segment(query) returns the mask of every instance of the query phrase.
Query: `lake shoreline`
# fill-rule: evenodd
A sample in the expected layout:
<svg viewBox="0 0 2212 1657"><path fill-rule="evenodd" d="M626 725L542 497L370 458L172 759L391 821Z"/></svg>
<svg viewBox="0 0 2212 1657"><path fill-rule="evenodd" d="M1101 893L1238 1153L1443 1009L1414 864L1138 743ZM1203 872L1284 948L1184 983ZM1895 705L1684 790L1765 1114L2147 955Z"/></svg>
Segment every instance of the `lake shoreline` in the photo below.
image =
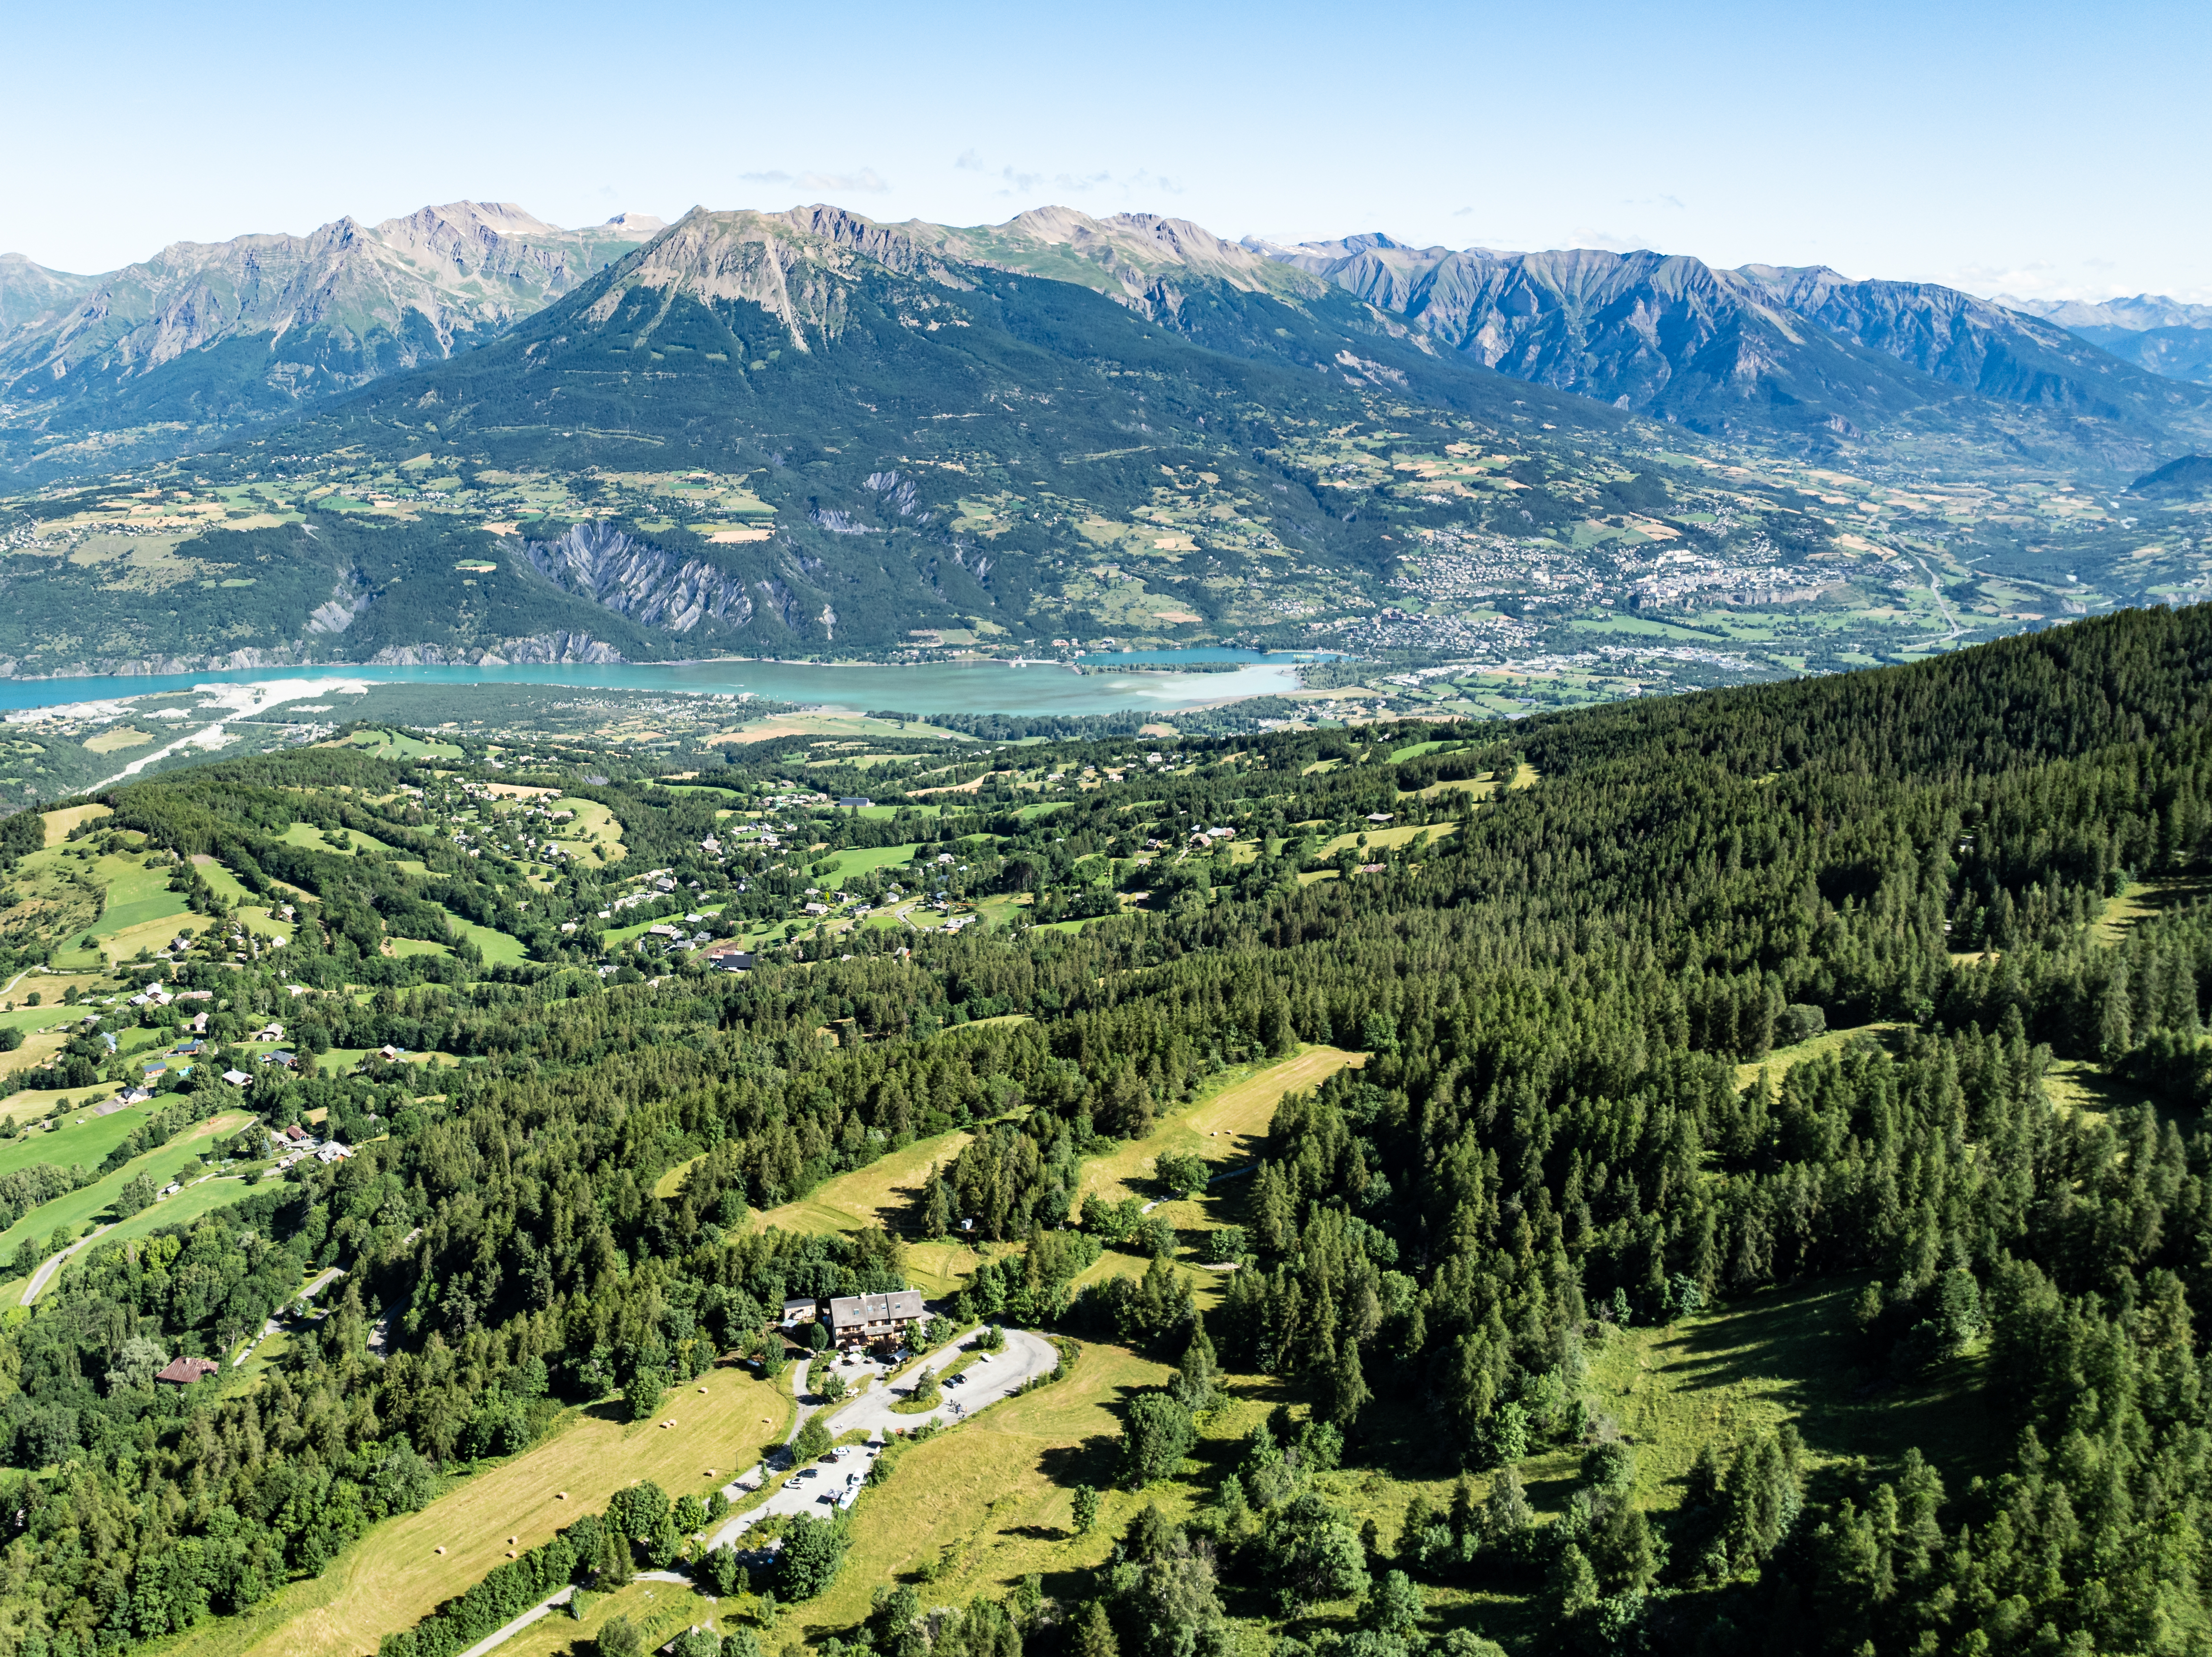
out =
<svg viewBox="0 0 2212 1657"><path fill-rule="evenodd" d="M496 665L290 664L161 673L59 676L0 679L0 712L16 721L34 710L215 691L240 685L327 684L333 697L355 698L378 685L420 685L550 689L569 694L711 696L744 702L823 705L828 710L856 712L897 706L914 717L956 714L1153 716L1206 704L1282 694L1299 688L1296 661L1278 657L1224 661L1211 651L1200 671L1180 671L1174 659L1120 663L1102 656L1079 664L1047 658L982 658L902 664L720 657L681 663L520 663Z"/></svg>
<svg viewBox="0 0 2212 1657"><path fill-rule="evenodd" d="M38 673L0 673L0 685L52 684L85 679L122 679L256 673L386 672L426 668L457 670L609 667L672 669L727 666L761 666L835 669L875 668L923 669L950 667L1001 666L1012 668L1057 667L1080 673L1102 664L1125 672L1212 673L1234 664L1300 663L1341 658L1342 653L1328 651L1250 650L1235 647L1194 646L1187 651L1175 649L1128 652L1079 652L1072 656L1000 656L966 653L921 660L888 660L863 657L791 658L730 655L641 661L532 662L500 660L486 662L419 663L346 661L273 661L227 666L147 665L147 658L99 671ZM1171 658L1188 655L1188 664L1177 667Z"/></svg>

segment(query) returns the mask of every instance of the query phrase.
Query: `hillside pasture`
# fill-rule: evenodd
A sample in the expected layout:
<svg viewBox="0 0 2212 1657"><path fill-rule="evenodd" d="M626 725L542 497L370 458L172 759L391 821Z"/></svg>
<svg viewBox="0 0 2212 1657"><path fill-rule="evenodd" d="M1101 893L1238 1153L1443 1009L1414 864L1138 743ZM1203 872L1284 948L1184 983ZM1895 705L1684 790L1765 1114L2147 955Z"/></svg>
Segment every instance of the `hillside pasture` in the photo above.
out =
<svg viewBox="0 0 2212 1657"><path fill-rule="evenodd" d="M653 1480L672 1496L707 1494L757 1460L763 1443L781 1441L793 1402L775 1386L731 1367L672 1390L655 1422L624 1425L615 1405L574 1410L553 1435L517 1457L458 1481L425 1508L380 1523L314 1579L295 1581L241 1618L206 1623L165 1648L164 1657L349 1657L374 1650L383 1635L409 1627L443 1601L474 1585L507 1558L511 1535L517 1552L538 1545L586 1513L600 1512L615 1490L641 1480ZM576 1628L562 1617L552 1625L572 1640ZM644 1585L665 1593L686 1591L662 1583Z"/></svg>

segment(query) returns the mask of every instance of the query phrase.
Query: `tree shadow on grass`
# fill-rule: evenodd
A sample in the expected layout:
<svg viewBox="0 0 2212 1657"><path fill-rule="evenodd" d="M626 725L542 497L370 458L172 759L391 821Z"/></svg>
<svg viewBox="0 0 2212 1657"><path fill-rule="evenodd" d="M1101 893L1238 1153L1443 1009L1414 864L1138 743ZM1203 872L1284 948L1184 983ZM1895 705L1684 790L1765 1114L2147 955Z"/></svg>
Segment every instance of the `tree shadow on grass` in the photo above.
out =
<svg viewBox="0 0 2212 1657"><path fill-rule="evenodd" d="M1090 1484L1103 1490L1113 1483L1119 1457L1117 1441L1107 1435L1094 1435L1075 1444L1049 1447L1040 1453L1036 1465L1044 1477L1060 1488L1071 1489L1079 1484Z"/></svg>
<svg viewBox="0 0 2212 1657"><path fill-rule="evenodd" d="M1916 1446L1950 1483L2001 1471L2013 1437L2004 1416L1984 1395L1984 1362L1974 1355L1954 1359L1916 1375L1893 1376L1861 1349L1850 1309L1867 1278L1856 1275L1751 1295L1710 1317L1677 1326L1650 1348L1674 1386L1694 1391L1759 1385L1768 1398L1792 1416L1808 1447L1825 1457L1862 1457L1889 1463Z"/></svg>

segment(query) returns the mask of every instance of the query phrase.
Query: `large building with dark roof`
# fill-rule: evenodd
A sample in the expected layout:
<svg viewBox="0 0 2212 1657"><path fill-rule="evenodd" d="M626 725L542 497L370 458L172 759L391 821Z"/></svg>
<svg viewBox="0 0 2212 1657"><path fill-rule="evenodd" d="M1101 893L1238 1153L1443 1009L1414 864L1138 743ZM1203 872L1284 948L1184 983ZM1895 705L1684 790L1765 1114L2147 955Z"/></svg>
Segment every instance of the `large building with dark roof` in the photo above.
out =
<svg viewBox="0 0 2212 1657"><path fill-rule="evenodd" d="M833 1298L830 1302L830 1323L834 1343L841 1350L892 1342L926 1317L921 1294L913 1289L896 1292Z"/></svg>

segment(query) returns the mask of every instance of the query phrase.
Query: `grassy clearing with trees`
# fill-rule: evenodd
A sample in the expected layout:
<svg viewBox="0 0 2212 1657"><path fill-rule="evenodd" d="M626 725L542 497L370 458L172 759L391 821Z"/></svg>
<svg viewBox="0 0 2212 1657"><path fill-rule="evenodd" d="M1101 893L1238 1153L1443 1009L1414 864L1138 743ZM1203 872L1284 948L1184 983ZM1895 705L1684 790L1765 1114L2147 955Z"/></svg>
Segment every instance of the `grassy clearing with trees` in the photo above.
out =
<svg viewBox="0 0 2212 1657"><path fill-rule="evenodd" d="M381 1525L341 1556L319 1578L296 1584L252 1615L253 1638L242 1643L228 1636L225 1623L169 1648L180 1657L349 1657L477 1582L514 1549L535 1548L585 1513L601 1510L616 1491L647 1479L673 1494L707 1494L756 1459L763 1443L781 1441L793 1406L787 1391L734 1369L720 1369L670 1398L664 1417L678 1421L674 1429L619 1422L597 1412L580 1412L527 1452L461 1480L420 1510Z"/></svg>

